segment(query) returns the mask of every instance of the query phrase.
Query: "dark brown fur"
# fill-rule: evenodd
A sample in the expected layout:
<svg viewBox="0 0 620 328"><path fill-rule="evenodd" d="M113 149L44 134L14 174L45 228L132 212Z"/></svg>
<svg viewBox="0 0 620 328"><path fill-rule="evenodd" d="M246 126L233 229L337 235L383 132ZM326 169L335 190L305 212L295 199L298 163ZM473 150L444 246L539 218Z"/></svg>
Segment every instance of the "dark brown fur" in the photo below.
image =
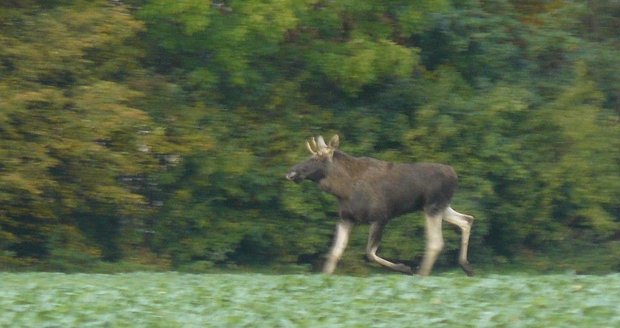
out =
<svg viewBox="0 0 620 328"><path fill-rule="evenodd" d="M367 157L354 157L336 149L339 137L335 136L327 147L324 143L317 152L308 146L313 155L310 159L294 166L285 177L297 183L307 179L318 183L321 189L337 197L339 204L339 215L341 219L337 228L336 238L331 253L331 267L324 270L330 274L348 241L348 235L354 223L371 223L367 251L368 257L395 270L410 273L411 269L402 264L395 264L380 258L375 254L381 239L383 229L389 220L400 215L420 210L424 212L427 219L427 261L423 274L428 274L437 254L442 249L441 224L442 218L466 231L462 244L465 248L461 255L460 264L469 275L473 273L466 259L466 251L470 228L473 217L453 211L449 206L457 185L457 176L452 167L443 164L429 163L398 164Z"/></svg>
<svg viewBox="0 0 620 328"><path fill-rule="evenodd" d="M457 177L455 171L449 166L441 164L424 163L408 164L397 164L366 157L355 158L340 151L335 151L331 162L326 163L325 176L318 181L321 189L336 196L339 201L339 212L342 217L356 222L387 221L397 216L414 211L421 210L434 214L448 206L457 186Z"/></svg>

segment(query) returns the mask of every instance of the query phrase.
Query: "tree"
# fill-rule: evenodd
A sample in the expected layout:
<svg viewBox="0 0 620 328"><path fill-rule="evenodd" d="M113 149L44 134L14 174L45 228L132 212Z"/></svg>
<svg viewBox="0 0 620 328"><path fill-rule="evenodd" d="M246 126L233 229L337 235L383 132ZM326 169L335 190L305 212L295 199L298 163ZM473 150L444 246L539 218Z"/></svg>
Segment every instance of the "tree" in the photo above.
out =
<svg viewBox="0 0 620 328"><path fill-rule="evenodd" d="M3 19L0 88L0 132L1 136L0 193L1 210L0 229L4 235L2 249L22 258L40 258L53 254L55 248L73 247L75 251L111 259L121 257L118 238L124 224L146 214L146 199L132 189L131 177L138 177L155 168L153 154L161 138L150 133L157 128L145 112L131 106L143 94L129 83L139 77L140 71L135 63L142 53L130 44L143 26L129 15L125 7L110 5L105 0L88 4L79 2L74 5L51 6L42 11L37 11L37 4L25 5L12 19Z"/></svg>

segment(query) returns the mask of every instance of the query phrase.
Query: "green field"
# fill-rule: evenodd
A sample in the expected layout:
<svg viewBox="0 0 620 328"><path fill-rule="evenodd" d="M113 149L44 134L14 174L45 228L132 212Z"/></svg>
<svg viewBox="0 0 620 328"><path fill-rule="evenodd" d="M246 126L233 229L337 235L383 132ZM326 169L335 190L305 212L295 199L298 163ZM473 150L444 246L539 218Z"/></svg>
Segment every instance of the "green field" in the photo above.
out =
<svg viewBox="0 0 620 328"><path fill-rule="evenodd" d="M431 327L620 327L620 274L601 276L555 275L491 275L469 278L459 274L446 274L425 278L400 275L378 275L367 277L309 275L137 273L108 275L98 274L0 273L0 327Z"/></svg>

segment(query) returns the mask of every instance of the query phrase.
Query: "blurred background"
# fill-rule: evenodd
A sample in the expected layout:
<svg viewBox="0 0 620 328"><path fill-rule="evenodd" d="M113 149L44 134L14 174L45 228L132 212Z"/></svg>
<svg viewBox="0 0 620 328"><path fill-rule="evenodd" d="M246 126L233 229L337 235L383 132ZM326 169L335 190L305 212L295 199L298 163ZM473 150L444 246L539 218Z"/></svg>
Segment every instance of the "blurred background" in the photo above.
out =
<svg viewBox="0 0 620 328"><path fill-rule="evenodd" d="M398 162L433 161L454 165L461 178L453 208L476 217L470 248L470 262L484 270L574 271L580 273L618 272L620 268L620 1L425 0L184 0L94 0L0 0L0 269L80 271L171 270L202 272L217 270L312 271L331 244L336 216L335 200L310 183L295 185L283 179L288 168L309 156L303 142L311 136L339 134L344 152ZM393 220L379 254L392 259L414 260L423 253L423 221L418 213ZM364 274L375 267L362 260L367 227L357 227L339 272ZM446 247L438 263L439 269L456 267L458 232L445 227Z"/></svg>

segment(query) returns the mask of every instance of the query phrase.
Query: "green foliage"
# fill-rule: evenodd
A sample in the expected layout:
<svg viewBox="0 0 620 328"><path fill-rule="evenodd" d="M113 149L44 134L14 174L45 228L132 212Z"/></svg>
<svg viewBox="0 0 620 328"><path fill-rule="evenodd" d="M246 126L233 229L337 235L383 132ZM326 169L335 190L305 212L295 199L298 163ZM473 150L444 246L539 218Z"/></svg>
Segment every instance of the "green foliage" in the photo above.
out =
<svg viewBox="0 0 620 328"><path fill-rule="evenodd" d="M340 133L344 152L398 162L433 161L454 165L462 182L452 206L476 217L469 253L474 263L524 262L545 271L558 262L568 269L603 272L619 269L613 256L599 255L600 265L560 260L555 250L581 255L578 249L615 249L620 231L620 150L617 18L618 4L613 1L454 1L440 0L384 1L251 0L243 1L73 1L0 1L0 245L0 263L4 267L36 267L66 271L97 270L102 260L123 262L122 267L145 266L184 268L191 272L238 265L282 267L320 263L332 239L336 202L310 182L294 185L282 178L288 168L308 156L302 144L311 135ZM410 261L423 252L423 221L414 213L390 223L380 254ZM357 227L340 270L356 274L374 268L362 261L366 230ZM459 234L445 228L447 244L439 265L454 266Z"/></svg>
<svg viewBox="0 0 620 328"><path fill-rule="evenodd" d="M153 129L153 123L145 112L131 106L132 100L143 95L126 83L140 72L137 61L141 51L128 44L143 27L122 8L106 6L104 1L88 5L62 6L32 15L26 10L14 20L4 22L2 37L6 46L2 50L2 76L0 80L0 109L1 159L0 172L1 230L6 236L4 248L23 258L54 255L56 251L75 251L70 246L65 250L47 246L60 233L73 240L83 238L77 230L85 226L97 226L96 222L111 217L139 217L144 210L145 198L122 181L121 177L138 176L152 170L154 161L150 149L156 147L157 139L141 136L141 132ZM116 228L101 230L82 231L90 239L112 241L116 236ZM119 254L103 254L114 259Z"/></svg>
<svg viewBox="0 0 620 328"><path fill-rule="evenodd" d="M603 95L588 77L585 66L581 62L576 68L576 79L573 85L567 87L550 106L552 115L562 134L564 146L556 166L549 169L550 182L556 192L553 201L558 207L563 208L562 219L574 226L587 227L599 233L608 234L618 230L620 222L611 213L617 204L618 191L620 187L620 177L618 173L618 151L613 150L620 148L620 131L616 118L602 110ZM599 190L592 192L590 186L599 186Z"/></svg>
<svg viewBox="0 0 620 328"><path fill-rule="evenodd" d="M318 53L311 55L310 66L316 65L319 73L324 74L328 81L341 88L347 94L353 96L357 95L363 87L374 83L381 79L390 78L401 78L409 76L417 63L417 57L414 49L409 49L388 40L380 40L376 42L371 42L361 37L352 39L341 45L334 45L327 43L318 47ZM326 53L322 50L329 47L331 51Z"/></svg>
<svg viewBox="0 0 620 328"><path fill-rule="evenodd" d="M367 326L369 322L377 326L407 326L414 322L418 325L461 327L498 326L571 326L582 327L617 326L620 322L620 313L617 305L620 300L620 275L595 276L559 275L532 276L520 275L492 275L480 278L468 278L452 274L422 279L401 275L387 275L364 277L339 277L302 275L216 274L141 273L112 275L31 273L27 274L1 273L0 278L0 305L3 310L0 326L38 326L43 325L66 326L196 326L207 327L240 326L264 327L285 326L331 327L338 326Z"/></svg>

